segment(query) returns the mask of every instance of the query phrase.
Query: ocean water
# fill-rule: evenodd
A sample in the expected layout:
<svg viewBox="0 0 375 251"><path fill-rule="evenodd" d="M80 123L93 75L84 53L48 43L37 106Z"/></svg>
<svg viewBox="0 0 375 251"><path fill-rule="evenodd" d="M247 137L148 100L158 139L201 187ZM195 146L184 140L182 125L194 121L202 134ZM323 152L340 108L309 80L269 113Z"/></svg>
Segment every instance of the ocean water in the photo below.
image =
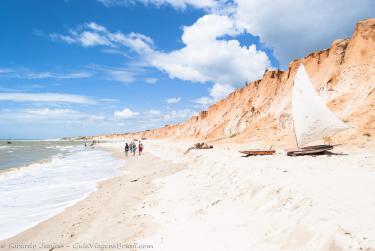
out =
<svg viewBox="0 0 375 251"><path fill-rule="evenodd" d="M50 160L53 156L59 153L63 153L73 146L79 146L83 144L82 142L66 141L49 141L19 140L15 140L11 144L7 144L7 141L0 141L0 172L6 169L17 167L22 167L34 163L38 161L46 160Z"/></svg>
<svg viewBox="0 0 375 251"><path fill-rule="evenodd" d="M98 182L120 174L119 168L124 164L123 160L117 159L108 152L96 147L84 147L82 143L55 141L43 142L39 141L27 142L13 142L10 146L5 143L0 145L0 240L8 238L35 225L40 222L62 211L67 207L86 197L95 190Z"/></svg>

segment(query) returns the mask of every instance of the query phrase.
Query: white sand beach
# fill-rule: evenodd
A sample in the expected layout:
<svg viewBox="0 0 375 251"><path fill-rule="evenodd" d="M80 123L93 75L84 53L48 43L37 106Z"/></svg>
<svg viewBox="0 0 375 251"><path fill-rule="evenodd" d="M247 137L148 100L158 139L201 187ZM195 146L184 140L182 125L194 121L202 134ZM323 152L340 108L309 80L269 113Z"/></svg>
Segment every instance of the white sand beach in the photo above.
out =
<svg viewBox="0 0 375 251"><path fill-rule="evenodd" d="M242 0L150 0L22 1L0 1L1 38L0 85L0 251L110 251L114 250L197 251L375 251L375 0L292 1Z"/></svg>
<svg viewBox="0 0 375 251"><path fill-rule="evenodd" d="M183 152L193 143L188 141L146 140L144 144L146 149L144 156L128 157L121 176L100 183L98 190L85 199L61 213L14 237L0 242L0 246L5 250L34 250L111 250L120 243L123 250L268 250L375 250L375 148L351 150L338 148L334 151L343 155L319 156L287 157L280 148L277 155L242 158L238 150L246 148L246 145L222 144L214 145L214 149L206 150L193 150L184 156ZM124 158L122 151L123 143L105 143L104 147L111 150L120 158Z"/></svg>

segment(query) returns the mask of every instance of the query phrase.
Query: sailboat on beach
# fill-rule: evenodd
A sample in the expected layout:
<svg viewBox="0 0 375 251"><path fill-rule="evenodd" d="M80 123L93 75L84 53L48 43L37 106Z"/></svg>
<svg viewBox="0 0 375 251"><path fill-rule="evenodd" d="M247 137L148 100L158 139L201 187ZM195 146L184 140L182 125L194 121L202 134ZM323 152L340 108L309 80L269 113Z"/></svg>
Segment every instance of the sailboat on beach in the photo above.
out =
<svg viewBox="0 0 375 251"><path fill-rule="evenodd" d="M296 149L290 149L286 150L289 156L293 156L309 154L319 154L333 149L334 145L322 145L306 146L309 144L317 140L328 138L344 130L351 128L335 115L324 103L315 91L303 64L301 64L298 69L294 81L294 85L292 91L292 112L295 135L298 148Z"/></svg>

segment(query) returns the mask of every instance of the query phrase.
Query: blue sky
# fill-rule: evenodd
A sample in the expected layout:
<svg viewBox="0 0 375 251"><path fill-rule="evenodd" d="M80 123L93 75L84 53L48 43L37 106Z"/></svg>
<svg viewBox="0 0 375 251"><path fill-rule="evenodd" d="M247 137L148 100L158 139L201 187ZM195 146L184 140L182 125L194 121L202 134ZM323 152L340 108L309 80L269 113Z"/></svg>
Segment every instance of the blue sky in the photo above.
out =
<svg viewBox="0 0 375 251"><path fill-rule="evenodd" d="M53 138L57 137L143 130L183 121L247 82L259 79L267 68L286 68L288 61L314 50L328 47L334 38L350 36L356 21L372 16L369 8L374 7L372 1L332 1L327 11L320 10L322 3L311 6L307 1L302 1L294 14L284 6L293 4L289 0L273 2L269 1L161 0L101 0L81 1L77 0L45 1L3 0L0 4L1 45L0 52L0 138ZM332 17L335 8L341 8L340 14ZM321 28L321 34L310 33Z"/></svg>

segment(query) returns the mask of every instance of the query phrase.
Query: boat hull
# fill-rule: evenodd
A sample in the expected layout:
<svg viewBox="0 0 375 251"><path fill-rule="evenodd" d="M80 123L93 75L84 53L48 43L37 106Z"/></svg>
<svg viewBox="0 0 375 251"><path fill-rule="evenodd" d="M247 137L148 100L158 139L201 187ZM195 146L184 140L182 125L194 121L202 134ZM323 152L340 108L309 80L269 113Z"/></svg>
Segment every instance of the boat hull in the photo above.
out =
<svg viewBox="0 0 375 251"><path fill-rule="evenodd" d="M266 155L273 155L275 152L275 150L246 150L244 151L240 151L240 153L245 154L246 157L250 156L254 156L261 155L259 156Z"/></svg>
<svg viewBox="0 0 375 251"><path fill-rule="evenodd" d="M291 149L287 149L286 151L288 156L294 156L311 155L315 155L324 154L333 149L335 147L331 145L316 145L314 146L310 146L299 148Z"/></svg>

